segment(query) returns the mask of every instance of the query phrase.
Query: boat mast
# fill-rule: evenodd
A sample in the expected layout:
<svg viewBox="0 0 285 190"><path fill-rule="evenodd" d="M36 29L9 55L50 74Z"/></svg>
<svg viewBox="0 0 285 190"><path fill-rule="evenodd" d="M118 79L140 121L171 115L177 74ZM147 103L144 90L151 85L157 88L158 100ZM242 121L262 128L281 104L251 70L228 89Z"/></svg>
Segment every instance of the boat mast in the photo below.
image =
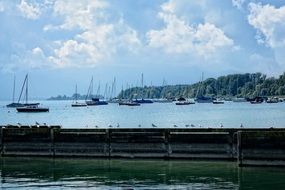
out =
<svg viewBox="0 0 285 190"><path fill-rule="evenodd" d="M92 97L93 91L93 76L92 76L89 87L87 93L85 100L85 101L90 97Z"/></svg>
<svg viewBox="0 0 285 190"><path fill-rule="evenodd" d="M144 86L144 76L142 72L141 76L141 80L142 90L142 100L144 97L144 92L143 94L144 90L143 88L144 88L143 84Z"/></svg>
<svg viewBox="0 0 285 190"><path fill-rule="evenodd" d="M15 82L16 78L14 74L14 78L13 91L13 101L12 101L14 104L15 100Z"/></svg>
<svg viewBox="0 0 285 190"><path fill-rule="evenodd" d="M26 88L26 104L28 104L28 73L27 75Z"/></svg>
<svg viewBox="0 0 285 190"><path fill-rule="evenodd" d="M75 94L75 103L77 103L77 98L78 100L77 93L77 85L76 83Z"/></svg>
<svg viewBox="0 0 285 190"><path fill-rule="evenodd" d="M100 96L100 81L99 79L99 83L96 95L96 98L99 98Z"/></svg>
<svg viewBox="0 0 285 190"><path fill-rule="evenodd" d="M18 104L20 102L24 88L27 80L27 76L29 75L26 75L22 86L20 96L19 95Z"/></svg>

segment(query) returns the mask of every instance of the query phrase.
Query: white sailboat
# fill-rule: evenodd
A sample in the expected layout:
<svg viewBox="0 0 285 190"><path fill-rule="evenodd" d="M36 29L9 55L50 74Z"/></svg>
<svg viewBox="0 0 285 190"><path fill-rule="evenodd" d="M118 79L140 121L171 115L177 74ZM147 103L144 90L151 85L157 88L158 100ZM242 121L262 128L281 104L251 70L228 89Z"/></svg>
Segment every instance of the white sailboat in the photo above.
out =
<svg viewBox="0 0 285 190"><path fill-rule="evenodd" d="M85 107L88 105L86 103L82 103L78 102L78 96L77 89L77 85L76 83L75 92L75 102L71 104L73 105L70 106L75 107Z"/></svg>

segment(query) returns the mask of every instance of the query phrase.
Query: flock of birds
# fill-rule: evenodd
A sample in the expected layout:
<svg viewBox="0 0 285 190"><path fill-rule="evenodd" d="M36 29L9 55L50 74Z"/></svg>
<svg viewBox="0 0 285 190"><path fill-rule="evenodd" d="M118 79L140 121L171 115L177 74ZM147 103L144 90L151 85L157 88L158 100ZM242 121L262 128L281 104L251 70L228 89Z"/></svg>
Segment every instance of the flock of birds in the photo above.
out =
<svg viewBox="0 0 285 190"><path fill-rule="evenodd" d="M200 125L198 126L197 126L193 124L189 125L190 124L186 124L185 127L187 128L192 127L190 128L195 128L197 127L202 128L204 127ZM108 128L120 128L120 126L118 122L116 126L114 126L110 124L109 123ZM43 123L41 124L37 122L35 122L35 125L38 126L49 126L45 123ZM155 128L159 127L153 123L150 125L154 128ZM178 128L179 126L175 124L173 126L174 128ZM223 124L221 122L220 127L220 128L224 128ZM17 123L18 126L24 126L20 123ZM240 126L240 128L243 128L244 127L242 123ZM140 124L137 126L140 128L143 126ZM95 128L99 128L99 126L97 125L95 125ZM84 127L88 128L89 126L87 125Z"/></svg>
<svg viewBox="0 0 285 190"><path fill-rule="evenodd" d="M197 126L193 124L190 125L188 124L185 125L186 128L190 127L194 128L198 127L201 128L204 127L200 125L198 126ZM116 126L114 126L110 124L107 126L110 128L119 128L120 126L118 122ZM153 123L150 125L154 128L155 128L159 127ZM175 124L173 126L174 128L178 128L179 126ZM224 128L223 124L221 122L220 127L220 128ZM240 128L243 128L244 127L242 123L240 126ZM140 128L143 126L140 124L137 126ZM99 126L97 125L95 125L95 128L99 128ZM87 128L88 128L88 125L84 126Z"/></svg>

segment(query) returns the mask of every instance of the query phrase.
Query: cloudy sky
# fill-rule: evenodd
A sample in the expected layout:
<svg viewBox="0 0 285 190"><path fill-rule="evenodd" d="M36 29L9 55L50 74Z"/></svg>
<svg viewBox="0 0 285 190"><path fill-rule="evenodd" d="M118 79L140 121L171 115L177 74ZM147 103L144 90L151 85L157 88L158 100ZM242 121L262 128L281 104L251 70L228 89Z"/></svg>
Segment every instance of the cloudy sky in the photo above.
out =
<svg viewBox="0 0 285 190"><path fill-rule="evenodd" d="M139 85L141 72L145 75L145 84L161 85L164 77L168 84L189 83L198 82L203 71L206 77L214 77L232 73L261 72L271 76L277 76L285 71L285 2L280 0L218 0L202 0L196 1L182 0L69 0L0 0L0 99L11 99L13 79L16 75L16 89L18 94L25 74L29 72L31 94L33 98L42 98L60 94L71 95L74 91L74 86L78 83L79 93L86 93L91 76L94 76L95 84L101 83L101 89L115 77L117 78L117 89L121 89L122 84Z"/></svg>

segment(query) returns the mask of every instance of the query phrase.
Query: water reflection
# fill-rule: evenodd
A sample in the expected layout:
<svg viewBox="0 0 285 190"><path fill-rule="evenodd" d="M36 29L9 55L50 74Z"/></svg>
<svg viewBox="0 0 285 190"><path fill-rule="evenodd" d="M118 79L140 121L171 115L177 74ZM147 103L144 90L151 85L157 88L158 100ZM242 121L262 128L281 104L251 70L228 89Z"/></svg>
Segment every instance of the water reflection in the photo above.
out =
<svg viewBox="0 0 285 190"><path fill-rule="evenodd" d="M266 189L274 187L274 189L284 189L285 169L261 168L245 168L239 169L234 162L212 162L190 161L139 160L114 160L82 159L55 159L29 158L1 158L1 188L14 189L14 188L29 189L49 188L56 189L68 189L72 188L81 189L91 188L98 189L245 189L249 188L256 189Z"/></svg>

